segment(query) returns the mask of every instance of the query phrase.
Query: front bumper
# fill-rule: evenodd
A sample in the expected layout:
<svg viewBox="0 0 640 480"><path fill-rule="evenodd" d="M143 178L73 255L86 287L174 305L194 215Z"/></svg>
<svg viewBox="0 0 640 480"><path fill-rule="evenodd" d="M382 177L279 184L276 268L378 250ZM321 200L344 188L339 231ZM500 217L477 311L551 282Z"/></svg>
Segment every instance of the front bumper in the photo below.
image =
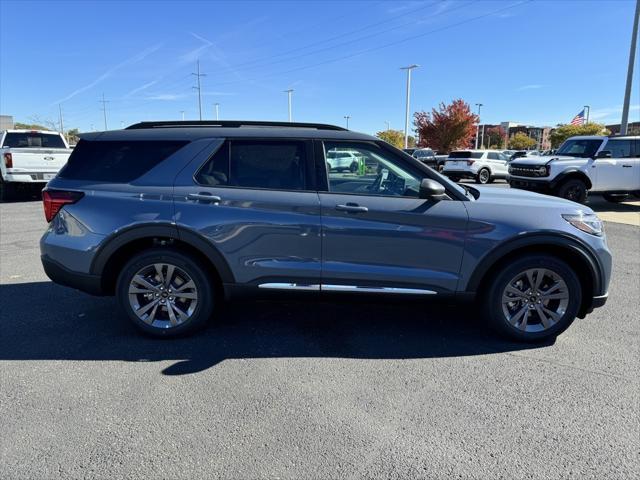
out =
<svg viewBox="0 0 640 480"><path fill-rule="evenodd" d="M41 255L41 261L46 275L55 283L66 286L94 295L105 295L104 291L102 287L100 276L76 272L70 270L50 258L46 255Z"/></svg>
<svg viewBox="0 0 640 480"><path fill-rule="evenodd" d="M547 193L551 192L552 188L551 184L548 180L542 179L537 179L524 177L520 177L508 176L508 182L511 188L516 188L531 191L543 193Z"/></svg>

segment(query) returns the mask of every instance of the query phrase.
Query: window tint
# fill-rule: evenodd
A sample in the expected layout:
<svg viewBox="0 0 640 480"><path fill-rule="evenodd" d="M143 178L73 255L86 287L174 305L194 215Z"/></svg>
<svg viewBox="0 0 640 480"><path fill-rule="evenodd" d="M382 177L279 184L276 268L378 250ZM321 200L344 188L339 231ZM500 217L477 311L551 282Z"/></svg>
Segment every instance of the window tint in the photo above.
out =
<svg viewBox="0 0 640 480"><path fill-rule="evenodd" d="M493 152L489 152L488 155L488 159L495 160L499 160L500 158L500 157L497 153Z"/></svg>
<svg viewBox="0 0 640 480"><path fill-rule="evenodd" d="M450 153L448 158L464 159L471 158L475 159L479 159L483 157L483 152L460 151L454 151Z"/></svg>
<svg viewBox="0 0 640 480"><path fill-rule="evenodd" d="M611 152L612 158L627 158L632 156L632 140L628 139L622 140L611 140L605 145L604 150L607 150Z"/></svg>
<svg viewBox="0 0 640 480"><path fill-rule="evenodd" d="M304 190L306 186L305 177L306 173L305 142L271 141L226 141L197 173L195 179L199 184L211 186L228 186L285 190Z"/></svg>
<svg viewBox="0 0 640 480"><path fill-rule="evenodd" d="M129 182L135 180L188 143L183 141L94 141L80 140L74 149L67 163L59 173L59 177L71 179L111 182Z"/></svg>
<svg viewBox="0 0 640 480"><path fill-rule="evenodd" d="M381 195L418 197L421 175L410 172L406 165L399 159L376 145L371 144L332 142L325 142L324 147L327 166L329 191L337 193L348 193L366 195ZM338 162L332 153L338 151L350 151L350 157L348 162Z"/></svg>
<svg viewBox="0 0 640 480"><path fill-rule="evenodd" d="M34 132L8 132L5 137L3 144L4 147L17 148L66 148L63 140L59 134L50 134Z"/></svg>

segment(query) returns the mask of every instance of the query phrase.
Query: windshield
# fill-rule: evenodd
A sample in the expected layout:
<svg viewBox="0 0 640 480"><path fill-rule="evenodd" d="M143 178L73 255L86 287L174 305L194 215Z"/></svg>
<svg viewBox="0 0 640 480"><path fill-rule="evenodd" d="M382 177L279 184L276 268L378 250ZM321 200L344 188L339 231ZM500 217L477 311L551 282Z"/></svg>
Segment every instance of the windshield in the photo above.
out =
<svg viewBox="0 0 640 480"><path fill-rule="evenodd" d="M11 148L67 148L59 134L50 134L35 132L8 132L4 140L3 146Z"/></svg>
<svg viewBox="0 0 640 480"><path fill-rule="evenodd" d="M570 139L565 141L557 151L555 155L560 155L578 157L586 158L589 157L593 157L603 141L599 139Z"/></svg>

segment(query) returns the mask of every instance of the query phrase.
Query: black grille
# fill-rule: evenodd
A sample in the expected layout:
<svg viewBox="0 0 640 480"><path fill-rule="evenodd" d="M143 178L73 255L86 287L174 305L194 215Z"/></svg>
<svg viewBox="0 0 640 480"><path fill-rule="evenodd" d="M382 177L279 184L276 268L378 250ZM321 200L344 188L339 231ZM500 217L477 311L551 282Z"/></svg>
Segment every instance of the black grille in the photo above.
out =
<svg viewBox="0 0 640 480"><path fill-rule="evenodd" d="M547 171L545 166L535 165L537 166L525 165L514 165L509 165L509 174L511 175L525 177L543 177L548 175Z"/></svg>

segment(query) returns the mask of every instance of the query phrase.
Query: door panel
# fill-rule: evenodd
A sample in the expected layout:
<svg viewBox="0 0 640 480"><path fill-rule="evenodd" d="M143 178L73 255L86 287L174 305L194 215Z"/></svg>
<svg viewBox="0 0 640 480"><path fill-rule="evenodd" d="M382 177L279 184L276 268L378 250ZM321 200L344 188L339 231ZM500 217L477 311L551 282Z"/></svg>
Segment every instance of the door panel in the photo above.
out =
<svg viewBox="0 0 640 480"><path fill-rule="evenodd" d="M358 171L347 174L321 171L324 176L318 183L327 187L320 194L322 226L322 286L333 285L339 290L341 286L362 287L413 288L452 293L456 289L463 252L468 215L462 201L454 200L433 201L418 198L419 183L424 174L400 157L374 143L364 142L327 142L316 147L317 151L351 151L362 159ZM321 155L317 160L320 168L326 163Z"/></svg>
<svg viewBox="0 0 640 480"><path fill-rule="evenodd" d="M284 182L289 186L293 186L299 176L289 168L282 169L282 177L274 170L270 178L265 180L259 176L254 160L240 157L234 158L232 141L228 163L241 160L230 168L225 165L227 153L222 146L210 161L205 163L206 157L194 160L177 178L174 189L175 220L178 227L195 231L207 239L225 258L235 278L236 283L259 285L298 282L319 282L321 267L320 210L318 193L314 191L294 190L287 191L263 188L244 188L240 185L228 186L234 183L249 182L254 185L265 181L274 185ZM246 142L241 154L247 156L264 149ZM310 142L305 142L306 156L310 161ZM244 171L236 165L246 161L249 168ZM209 185L198 184L193 178L197 170L196 179L207 181ZM218 162L222 166L211 168L212 163ZM204 163L199 172L197 167Z"/></svg>

